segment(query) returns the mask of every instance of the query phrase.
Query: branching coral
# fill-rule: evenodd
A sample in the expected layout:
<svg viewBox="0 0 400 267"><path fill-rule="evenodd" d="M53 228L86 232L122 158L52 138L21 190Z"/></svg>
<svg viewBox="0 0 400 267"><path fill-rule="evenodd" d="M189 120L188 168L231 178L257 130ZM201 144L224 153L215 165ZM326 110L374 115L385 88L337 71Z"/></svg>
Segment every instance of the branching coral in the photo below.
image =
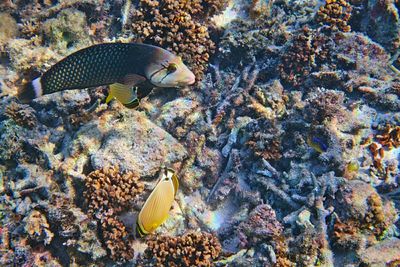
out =
<svg viewBox="0 0 400 267"><path fill-rule="evenodd" d="M211 40L207 26L209 18L223 9L227 1L221 1L211 0L203 1L199 0L193 1L179 0L181 1L165 0L156 1L152 0L139 0L138 8L134 13L134 22L132 25L132 29L135 34L146 43L148 43L161 46L175 52L182 57L185 62L190 66L198 79L203 75L209 58L215 49L215 43Z"/></svg>
<svg viewBox="0 0 400 267"><path fill-rule="evenodd" d="M321 6L317 14L317 20L330 25L333 30L339 30L345 32L351 31L351 27L348 23L350 19L352 11L352 8L349 2L345 0L326 0L325 6Z"/></svg>
<svg viewBox="0 0 400 267"><path fill-rule="evenodd" d="M34 128L37 124L37 119L35 114L35 110L28 105L19 104L15 102L11 102L6 108L5 114L10 118L14 120L17 124L23 127L30 128L30 129Z"/></svg>
<svg viewBox="0 0 400 267"><path fill-rule="evenodd" d="M142 192L144 188L143 183L138 180L139 179L138 175L132 172L120 173L118 167L112 167L99 170L95 170L88 175L86 181L86 187L87 189L84 194L88 201L89 207L89 211L92 213L100 213L111 209L117 212L127 207L130 203L138 194Z"/></svg>
<svg viewBox="0 0 400 267"><path fill-rule="evenodd" d="M84 194L89 202L89 211L94 214L96 218L100 221L103 238L112 258L115 260L122 261L131 259L133 256L132 240L128 237L128 233L123 224L117 217L117 213L126 208L137 195L143 191L144 186L138 179L138 175L132 172L120 173L118 167L112 167L94 171L87 176L86 183L86 190Z"/></svg>
<svg viewBox="0 0 400 267"><path fill-rule="evenodd" d="M200 266L204 267L209 266L214 266L213 261L217 259L221 252L221 246L217 238L212 234L204 232L189 232L180 237L160 236L155 236L147 242L148 247L145 252L145 259L150 266L167 266L176 267L180 266L184 267L195 266Z"/></svg>
<svg viewBox="0 0 400 267"><path fill-rule="evenodd" d="M134 250L132 246L133 239L129 235L123 223L118 219L114 213L110 210L102 215L102 217L100 221L101 225L102 235L106 246L110 253L110 257L115 260L121 262L132 259L134 255Z"/></svg>

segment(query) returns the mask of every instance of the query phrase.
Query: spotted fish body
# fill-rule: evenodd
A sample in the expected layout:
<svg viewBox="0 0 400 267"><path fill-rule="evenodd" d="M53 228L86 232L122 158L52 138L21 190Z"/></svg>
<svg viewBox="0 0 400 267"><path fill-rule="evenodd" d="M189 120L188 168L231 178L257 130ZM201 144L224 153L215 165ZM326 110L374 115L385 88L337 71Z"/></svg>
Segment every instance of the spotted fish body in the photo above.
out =
<svg viewBox="0 0 400 267"><path fill-rule="evenodd" d="M68 56L54 65L40 77L34 80L21 90L19 94L19 99L23 102L28 102L33 99L45 94L49 94L65 90L80 89L106 85L110 85L110 92L113 92L112 84L118 84L114 97L125 104L144 96L148 94L154 86L165 87L182 86L194 83L194 75L183 63L180 58L166 50L152 45L127 43L109 43L95 45L78 51ZM144 89L137 92L138 96L133 92L133 88L141 84L143 85ZM131 99L119 99L118 97L128 97Z"/></svg>
<svg viewBox="0 0 400 267"><path fill-rule="evenodd" d="M41 81L43 90L43 94L47 94L70 89L79 89L104 85L112 84L121 80L129 73L137 73L143 75L135 64L129 64L133 61L140 60L140 53L143 47L133 46L129 44L115 43L110 44L104 44L90 47L77 52L59 62L51 68L42 76Z"/></svg>

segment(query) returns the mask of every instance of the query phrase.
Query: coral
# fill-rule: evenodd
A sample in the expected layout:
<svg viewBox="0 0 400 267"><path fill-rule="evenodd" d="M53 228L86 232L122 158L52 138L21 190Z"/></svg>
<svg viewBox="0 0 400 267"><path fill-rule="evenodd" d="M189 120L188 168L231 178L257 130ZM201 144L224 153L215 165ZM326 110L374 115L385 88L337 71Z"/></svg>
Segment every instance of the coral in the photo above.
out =
<svg viewBox="0 0 400 267"><path fill-rule="evenodd" d="M139 193L143 191L144 187L142 182L138 181L138 175L132 172L120 173L117 166L94 171L87 176L85 181L87 190L84 193L89 205L89 212L93 214L100 222L102 234L105 244L110 253L111 258L118 261L124 261L132 258L134 251L131 244L132 240L128 238L128 234L123 223L117 218L117 214L124 209L128 208L134 199Z"/></svg>
<svg viewBox="0 0 400 267"><path fill-rule="evenodd" d="M335 245L342 248L346 248L354 250L360 249L363 243L364 235L368 238L369 242L373 243L382 238L397 219L396 212L391 202L383 202L381 198L371 186L361 181L353 180L342 186L339 196L338 203L342 203L342 209L337 209L338 217L334 223L333 232L333 240Z"/></svg>
<svg viewBox="0 0 400 267"><path fill-rule="evenodd" d="M114 215L112 210L108 210L110 211L103 213L100 221L102 233L103 238L106 246L110 253L110 256L113 260L121 262L132 259L134 255L134 251L132 243L133 241L132 237L130 237L123 223Z"/></svg>
<svg viewBox="0 0 400 267"><path fill-rule="evenodd" d="M351 28L349 24L350 16L351 18L352 8L349 2L345 0L326 0L325 5L320 7L317 13L317 20L327 24L334 30L339 30L345 32L351 31Z"/></svg>
<svg viewBox="0 0 400 267"><path fill-rule="evenodd" d="M372 40L379 43L392 53L394 53L398 49L400 45L400 41L399 34L400 30L398 26L399 20L399 13L398 9L399 5L397 0L389 0L385 1L379 0L374 0L369 2L365 5L366 10L363 12L363 19L365 19L361 25L361 31L366 33Z"/></svg>
<svg viewBox="0 0 400 267"><path fill-rule="evenodd" d="M300 86L311 72L319 69L317 68L322 68L323 64L329 63L331 59L331 52L329 40L323 35L314 31L307 27L305 27L294 36L290 44L283 53L281 60L282 62L279 66L280 77L286 82L296 87Z"/></svg>
<svg viewBox="0 0 400 267"><path fill-rule="evenodd" d="M275 211L272 207L266 204L260 204L249 214L249 217L245 221L240 223L237 228L241 246L246 247L251 247L267 243L272 244L276 260L275 259L276 266L292 266L290 261L287 257L288 248L283 233L283 225L277 220Z"/></svg>
<svg viewBox="0 0 400 267"><path fill-rule="evenodd" d="M130 170L136 172L141 176L151 176L156 174L159 170L161 165L167 165L182 161L187 155L186 149L173 137L167 132L148 119L144 113L125 109L119 113L106 113L98 120L89 122L79 129L77 136L70 149L71 153L74 157L86 157L91 163L94 169L101 169L105 167L118 166L121 171L125 171ZM94 132L93 128L97 128Z"/></svg>
<svg viewBox="0 0 400 267"><path fill-rule="evenodd" d="M400 126L397 126L387 125L384 130L383 133L380 134L375 137L381 145L388 148L388 150L399 147L400 145Z"/></svg>
<svg viewBox="0 0 400 267"><path fill-rule="evenodd" d="M134 13L132 31L141 39L146 43L157 45L173 51L182 57L194 73L199 81L206 69L209 58L214 53L215 45L211 39L209 33L207 20L213 15L219 12L224 8L226 1L206 0L208 1L182 1L162 0L158 1L144 0L140 0L137 8Z"/></svg>
<svg viewBox="0 0 400 267"><path fill-rule="evenodd" d="M16 71L20 73L35 72L43 72L53 64L54 64L61 59L60 55L54 51L45 47L39 46L34 43L34 39L29 40L23 39L14 39L8 44L9 56L11 61L11 65Z"/></svg>
<svg viewBox="0 0 400 267"><path fill-rule="evenodd" d="M308 120L313 121L320 123L324 122L326 120L330 121L335 118L339 120L342 124L348 117L344 108L343 107L345 97L343 93L330 90L328 91L322 92L313 97L310 97L304 111L305 115Z"/></svg>
<svg viewBox="0 0 400 267"><path fill-rule="evenodd" d="M50 226L47 221L46 217L38 211L37 210L33 210L26 218L25 216L25 230L32 241L41 242L43 242L45 246L46 245L50 244L50 243L53 238L54 234L49 230Z"/></svg>
<svg viewBox="0 0 400 267"><path fill-rule="evenodd" d="M218 240L214 235L204 232L190 232L178 237L162 236L155 236L147 241L148 248L145 250L144 258L149 264L149 266L197 266L214 266L213 261L217 259L221 252L221 246Z"/></svg>
<svg viewBox="0 0 400 267"><path fill-rule="evenodd" d="M28 105L20 104L19 104L15 102L11 102L6 108L5 112L6 116L7 116L13 120L19 125L30 129L35 128L38 122L35 114L35 110Z"/></svg>
<svg viewBox="0 0 400 267"><path fill-rule="evenodd" d="M24 129L18 126L11 120L8 120L0 122L0 163L4 164L6 162L12 160L17 160L20 155L23 148L23 143Z"/></svg>
<svg viewBox="0 0 400 267"><path fill-rule="evenodd" d="M16 21L15 20L10 14L6 13L0 13L0 52L5 52L5 47L11 39L12 39L18 34L18 30Z"/></svg>
<svg viewBox="0 0 400 267"><path fill-rule="evenodd" d="M92 43L87 34L88 28L86 21L86 17L85 13L79 11L74 9L65 9L58 14L56 18L47 20L45 22L43 25L43 30L46 36L49 41L50 45L54 50L58 51L63 54L66 54L70 51L74 51L81 48L88 46Z"/></svg>
<svg viewBox="0 0 400 267"><path fill-rule="evenodd" d="M396 238L392 238L383 241L379 244L370 247L365 250L361 255L361 262L366 266L398 266L400 263L400 253L399 255L400 247L400 240Z"/></svg>
<svg viewBox="0 0 400 267"><path fill-rule="evenodd" d="M261 243L270 241L277 237L282 235L283 227L277 219L275 212L268 204L263 204L258 206L249 214L249 218L244 222L241 223L238 227L239 234L241 238L241 246L246 247Z"/></svg>
<svg viewBox="0 0 400 267"><path fill-rule="evenodd" d="M138 173L130 172L120 173L118 167L108 167L110 168L105 168L91 172L86 178L85 182L86 186L86 190L84 193L89 205L89 212L96 214L101 214L105 211L112 210L117 213L127 207L134 199L137 195L143 191L144 187L143 183L139 179Z"/></svg>
<svg viewBox="0 0 400 267"><path fill-rule="evenodd" d="M60 258L65 258L66 247L69 255L69 256L76 259L78 263L82 263L81 257L84 255L94 260L97 260L106 256L107 254L106 250L102 248L101 243L98 237L98 229L96 221L92 220L88 215L74 205L73 201L63 194L57 193L53 193L50 199L49 204L46 208L46 215L55 235L55 240L63 240L64 247L59 251L57 250Z"/></svg>
<svg viewBox="0 0 400 267"><path fill-rule="evenodd" d="M246 143L247 145L256 156L261 157L266 160L278 160L282 157L281 142L281 131L277 127L266 120L262 120L255 122L251 123L246 127L248 131L248 139ZM268 129L268 131L262 130L263 129Z"/></svg>

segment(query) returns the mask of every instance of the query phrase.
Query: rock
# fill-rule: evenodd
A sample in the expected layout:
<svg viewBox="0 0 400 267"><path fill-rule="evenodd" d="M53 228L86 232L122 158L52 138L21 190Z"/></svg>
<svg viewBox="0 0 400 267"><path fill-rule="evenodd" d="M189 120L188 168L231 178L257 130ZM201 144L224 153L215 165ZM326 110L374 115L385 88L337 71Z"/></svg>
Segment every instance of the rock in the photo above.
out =
<svg viewBox="0 0 400 267"><path fill-rule="evenodd" d="M399 266L396 264L400 264L400 239L394 238L385 240L378 244L370 247L364 251L361 255L361 261L367 266L373 267L386 266Z"/></svg>
<svg viewBox="0 0 400 267"><path fill-rule="evenodd" d="M107 166L119 166L121 171L130 170L138 172L140 176L154 176L162 165L169 165L175 162L182 161L187 155L187 151L175 138L152 122L142 113L134 111L128 111L124 118L124 122L116 121L115 118L108 117L106 122L101 124L96 125L101 136L96 140L102 140L100 148L91 155L91 161L92 165L96 170ZM89 135L93 131L93 127L86 127L87 132L81 134Z"/></svg>

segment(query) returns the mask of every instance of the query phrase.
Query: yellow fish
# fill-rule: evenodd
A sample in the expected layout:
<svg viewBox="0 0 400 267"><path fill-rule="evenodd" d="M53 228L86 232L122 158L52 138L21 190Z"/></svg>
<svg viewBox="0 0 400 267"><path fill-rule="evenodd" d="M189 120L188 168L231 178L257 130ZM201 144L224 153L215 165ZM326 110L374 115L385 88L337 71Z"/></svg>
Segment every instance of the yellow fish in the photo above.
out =
<svg viewBox="0 0 400 267"><path fill-rule="evenodd" d="M178 189L179 185L178 179L173 169L165 168L159 181L146 201L139 214L136 227L136 232L141 236L151 233L163 223L168 217L169 211L171 208L176 194Z"/></svg>

